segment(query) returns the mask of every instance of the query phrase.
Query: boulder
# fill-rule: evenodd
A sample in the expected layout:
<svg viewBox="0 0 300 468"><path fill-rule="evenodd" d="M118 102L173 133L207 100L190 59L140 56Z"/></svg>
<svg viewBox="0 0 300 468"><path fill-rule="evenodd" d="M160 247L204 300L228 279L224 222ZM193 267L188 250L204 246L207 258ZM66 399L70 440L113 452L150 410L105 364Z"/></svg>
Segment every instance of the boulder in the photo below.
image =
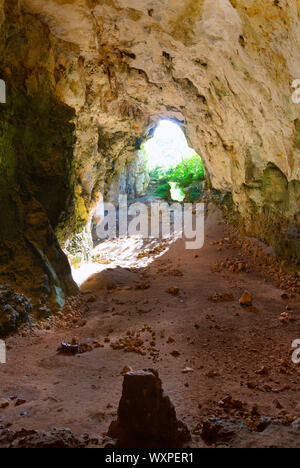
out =
<svg viewBox="0 0 300 468"><path fill-rule="evenodd" d="M164 392L162 388L162 383L157 372L154 370L150 369L131 372L127 373L124 377L123 390L118 410L118 420L112 422L108 432L108 436L116 440L116 446L129 448L127 447L179 448L191 439L190 432L185 424L177 419L175 408L169 398Z"/></svg>
<svg viewBox="0 0 300 468"><path fill-rule="evenodd" d="M29 315L32 311L32 304L30 299L23 295L15 292L14 289L9 286L0 285L0 338L5 336L11 332L16 330L20 323L27 321Z"/></svg>

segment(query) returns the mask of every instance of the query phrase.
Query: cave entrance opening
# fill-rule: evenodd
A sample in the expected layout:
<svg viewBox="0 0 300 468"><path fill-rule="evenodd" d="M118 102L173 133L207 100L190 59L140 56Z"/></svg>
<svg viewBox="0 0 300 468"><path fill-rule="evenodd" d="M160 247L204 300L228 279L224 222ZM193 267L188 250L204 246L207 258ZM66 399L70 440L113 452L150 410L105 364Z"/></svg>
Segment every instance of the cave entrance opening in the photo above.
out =
<svg viewBox="0 0 300 468"><path fill-rule="evenodd" d="M189 146L183 130L175 120L162 119L148 133L140 147L138 155L141 162L135 165L142 180L138 185L141 190L136 190L137 197L129 198L126 193L119 192L117 204L108 199L108 203L102 203L103 211L99 217L100 222L94 231L99 236L94 238L94 246L90 254L90 258L77 268L73 268L73 276L76 282L80 285L95 274L108 275L107 270L116 269L120 270L129 269L143 270L159 257L165 255L175 241L182 236L182 230L175 229L175 215L167 212L164 216L168 218L164 231L163 215L160 216L154 230L156 234L148 230L153 228L152 207L162 206L174 206L173 202L186 203L196 203L202 200L205 177L204 166L200 155ZM145 184L145 175L149 176L150 184ZM121 196L125 196L124 206L120 204ZM123 212L124 208L126 211L125 218ZM101 226L101 235L98 233Z"/></svg>
<svg viewBox="0 0 300 468"><path fill-rule="evenodd" d="M148 139L142 144L141 149L144 154L147 166L150 182L148 189L149 194L160 197L169 201L188 202L195 202L201 199L202 195L203 185L205 178L205 169L200 155L193 149L189 146L184 133L179 124L167 119L162 119L154 129L152 138Z"/></svg>

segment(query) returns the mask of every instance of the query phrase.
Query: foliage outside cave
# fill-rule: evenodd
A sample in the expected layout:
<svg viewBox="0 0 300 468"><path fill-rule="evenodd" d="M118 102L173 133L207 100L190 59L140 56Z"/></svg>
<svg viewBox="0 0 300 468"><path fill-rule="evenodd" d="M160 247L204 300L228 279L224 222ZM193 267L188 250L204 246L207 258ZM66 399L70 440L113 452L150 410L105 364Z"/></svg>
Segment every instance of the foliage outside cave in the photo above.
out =
<svg viewBox="0 0 300 468"><path fill-rule="evenodd" d="M155 131L153 138L143 143L142 148L145 157L150 178L150 192L155 196L161 197L169 201L188 202L195 202L201 199L203 182L205 178L205 172L204 165L200 156L193 149L189 147L185 136L180 126L173 122L168 120L161 120Z"/></svg>
<svg viewBox="0 0 300 468"><path fill-rule="evenodd" d="M205 178L205 172L203 163L199 155L195 155L190 158L186 158L174 168L170 168L167 170L159 166L150 171L150 177L154 191L154 195L161 197L167 200L171 200L181 202L196 202L201 198L203 182Z"/></svg>

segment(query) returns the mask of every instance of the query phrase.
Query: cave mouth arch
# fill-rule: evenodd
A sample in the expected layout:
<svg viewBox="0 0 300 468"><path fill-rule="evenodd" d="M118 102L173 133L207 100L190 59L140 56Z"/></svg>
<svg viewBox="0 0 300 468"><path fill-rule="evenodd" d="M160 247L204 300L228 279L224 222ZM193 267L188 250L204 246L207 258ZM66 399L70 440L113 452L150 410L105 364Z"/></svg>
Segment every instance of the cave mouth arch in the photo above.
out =
<svg viewBox="0 0 300 468"><path fill-rule="evenodd" d="M200 198L202 191L202 187L205 176L205 169L200 155L192 148L189 145L184 132L182 128L181 123L172 119L162 118L158 122L149 132L146 140L142 143L141 148L146 164L150 183L147 192L152 195L156 195L166 199L180 202L187 201L195 201Z"/></svg>
<svg viewBox="0 0 300 468"><path fill-rule="evenodd" d="M103 194L94 211L91 223L87 228L87 236L92 241L87 257L82 261L80 254L74 261L81 260L76 264L71 261L73 276L78 285L83 284L88 277L113 267L131 267L144 268L147 262L154 261L148 256L138 256L146 250L160 249L162 236L156 237L141 235L133 236L128 227L133 218L128 209L137 204L142 204L147 207L166 201L170 206L175 202L184 203L197 203L202 201L205 181L205 169L200 155L189 146L184 130L184 122L165 117L152 124L136 142L135 148L130 147L127 157L114 178L107 180L107 189ZM170 236L168 246L175 240L176 236ZM126 216L122 211L127 209ZM111 220L108 213L112 214ZM147 223L149 218L147 213Z"/></svg>
<svg viewBox="0 0 300 468"><path fill-rule="evenodd" d="M145 149L149 157L148 164L149 168L153 169L157 166L163 167L167 169L174 167L185 158L193 156L198 153L189 146L183 131L179 123L169 119L161 119L154 128L152 133L152 137L149 139L142 145Z"/></svg>

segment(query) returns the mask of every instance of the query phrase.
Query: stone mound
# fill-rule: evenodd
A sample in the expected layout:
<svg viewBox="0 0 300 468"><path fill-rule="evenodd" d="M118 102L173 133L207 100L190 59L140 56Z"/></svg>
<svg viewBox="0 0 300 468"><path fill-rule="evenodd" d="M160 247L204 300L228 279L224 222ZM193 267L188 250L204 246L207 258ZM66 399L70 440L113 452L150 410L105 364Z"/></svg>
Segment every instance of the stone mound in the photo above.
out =
<svg viewBox="0 0 300 468"><path fill-rule="evenodd" d="M167 395L163 392L162 383L156 371L150 369L126 373L124 377L122 397L119 404L117 421L112 422L109 429L108 436L117 441L115 446L122 447L151 447L158 448L162 447L173 448L180 448L191 439L190 432L185 424L177 419L175 408Z"/></svg>

